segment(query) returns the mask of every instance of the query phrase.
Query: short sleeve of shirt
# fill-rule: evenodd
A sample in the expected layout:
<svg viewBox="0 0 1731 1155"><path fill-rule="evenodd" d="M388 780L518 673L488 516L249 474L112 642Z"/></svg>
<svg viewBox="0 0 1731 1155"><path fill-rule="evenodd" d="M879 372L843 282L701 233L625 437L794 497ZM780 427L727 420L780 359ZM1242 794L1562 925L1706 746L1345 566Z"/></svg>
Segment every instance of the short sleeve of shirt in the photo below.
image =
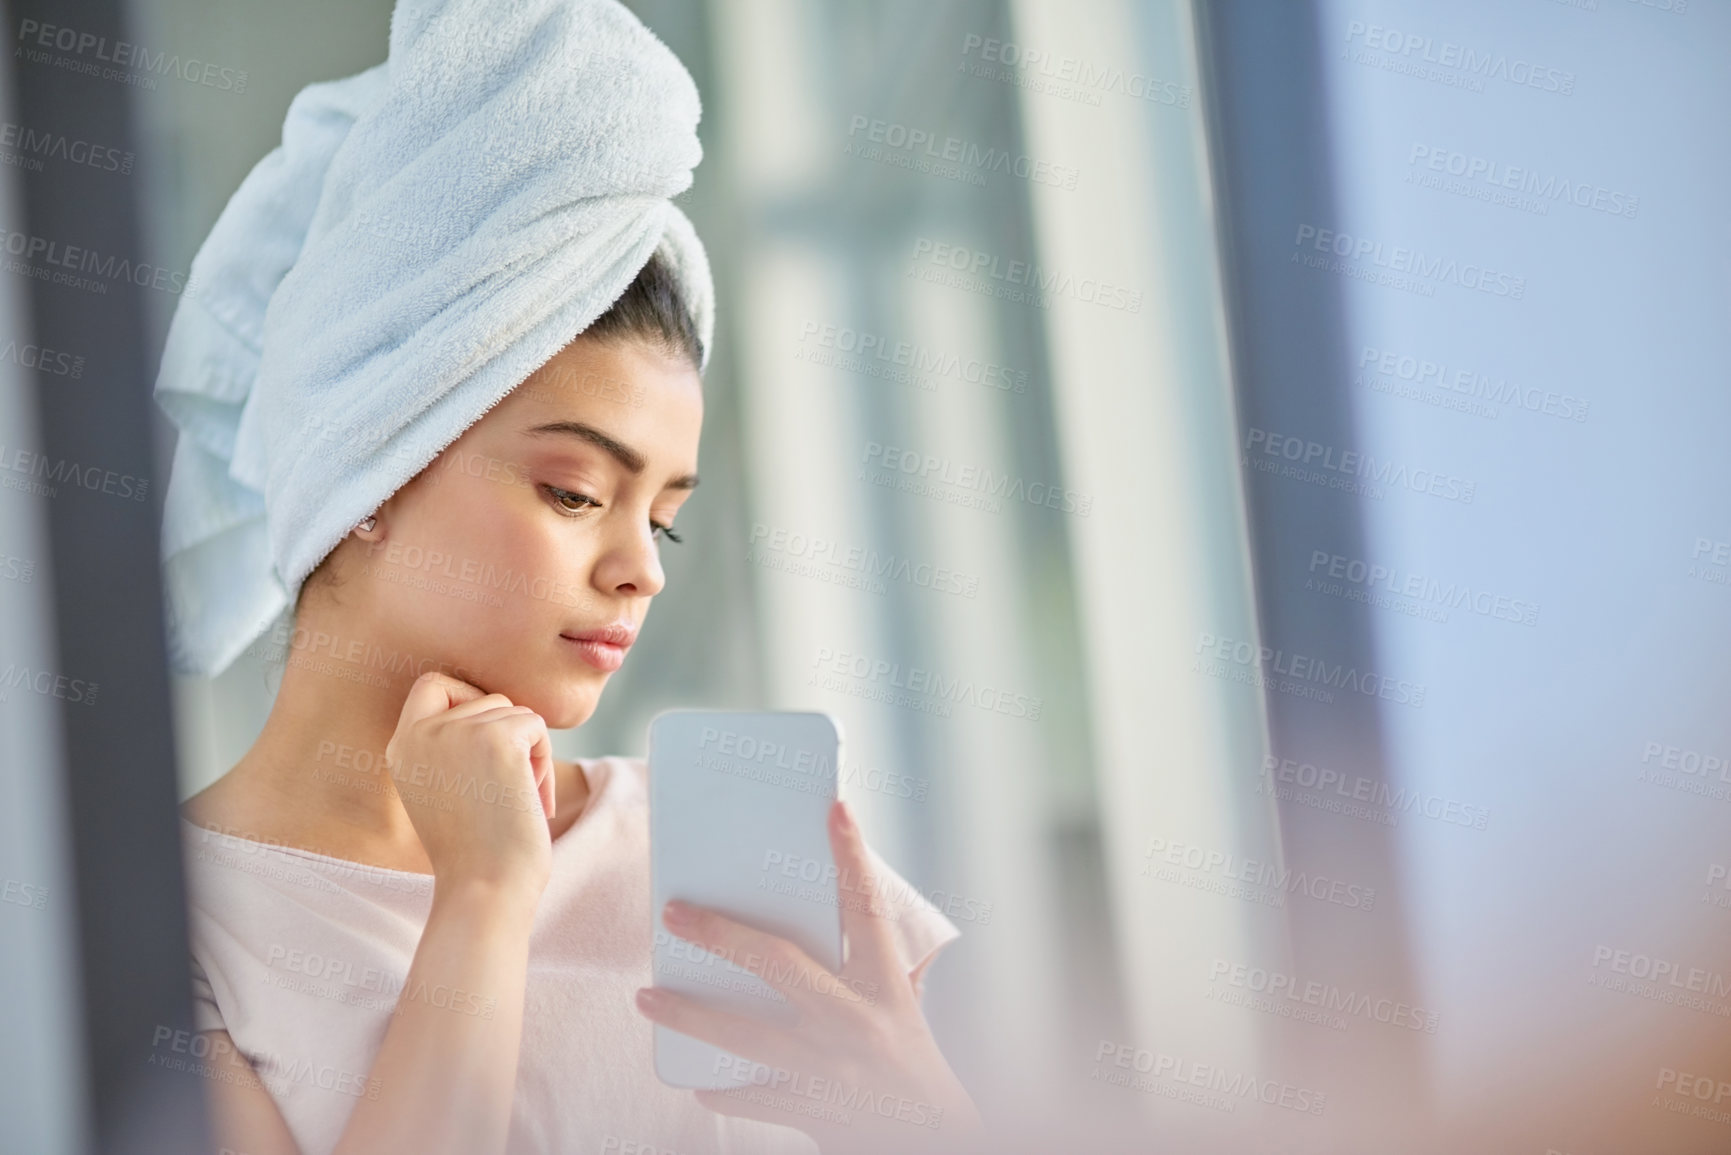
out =
<svg viewBox="0 0 1731 1155"><path fill-rule="evenodd" d="M195 957L190 957L193 1027L195 1032L227 1029L217 1005L215 994L205 970Z"/></svg>
<svg viewBox="0 0 1731 1155"><path fill-rule="evenodd" d="M876 879L870 885L870 891L881 902L892 922L894 938L905 969L911 974L946 945L960 937L960 930L928 899L909 883L868 846L867 853Z"/></svg>

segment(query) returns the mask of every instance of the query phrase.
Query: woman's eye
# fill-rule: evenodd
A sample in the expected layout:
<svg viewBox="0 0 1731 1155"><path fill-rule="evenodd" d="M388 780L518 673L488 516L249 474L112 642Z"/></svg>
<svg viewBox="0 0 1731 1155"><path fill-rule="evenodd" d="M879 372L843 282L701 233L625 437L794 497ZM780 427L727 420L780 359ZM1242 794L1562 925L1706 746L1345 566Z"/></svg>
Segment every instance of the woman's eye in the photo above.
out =
<svg viewBox="0 0 1731 1155"><path fill-rule="evenodd" d="M599 508L600 503L584 495L550 486L543 487L555 504L563 512L569 514L581 513L585 508Z"/></svg>
<svg viewBox="0 0 1731 1155"><path fill-rule="evenodd" d="M586 495L544 484L543 489L560 512L568 516L576 516L588 509L602 507L600 502ZM675 543L681 543L683 539L670 525L663 524L652 519L649 524L652 530L652 536L658 540L665 540Z"/></svg>

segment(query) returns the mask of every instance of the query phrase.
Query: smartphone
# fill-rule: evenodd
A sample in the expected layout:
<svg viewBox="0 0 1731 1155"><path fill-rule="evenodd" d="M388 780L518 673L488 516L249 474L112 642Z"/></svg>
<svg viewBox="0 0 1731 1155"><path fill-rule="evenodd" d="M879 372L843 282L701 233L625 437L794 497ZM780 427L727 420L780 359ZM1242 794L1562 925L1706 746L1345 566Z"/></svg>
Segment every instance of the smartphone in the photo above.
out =
<svg viewBox="0 0 1731 1155"><path fill-rule="evenodd" d="M842 736L838 722L826 713L675 710L656 715L649 727L649 771L653 956L653 983L730 1012L786 1022L794 1015L785 997L761 979L762 961L711 954L669 932L662 920L663 904L674 898L716 910L739 921L792 941L833 974L842 966L842 934L836 870L828 837L827 816L837 792ZM655 1070L665 1084L684 1089L727 1089L751 1084L751 1062L656 1023L654 1030Z"/></svg>

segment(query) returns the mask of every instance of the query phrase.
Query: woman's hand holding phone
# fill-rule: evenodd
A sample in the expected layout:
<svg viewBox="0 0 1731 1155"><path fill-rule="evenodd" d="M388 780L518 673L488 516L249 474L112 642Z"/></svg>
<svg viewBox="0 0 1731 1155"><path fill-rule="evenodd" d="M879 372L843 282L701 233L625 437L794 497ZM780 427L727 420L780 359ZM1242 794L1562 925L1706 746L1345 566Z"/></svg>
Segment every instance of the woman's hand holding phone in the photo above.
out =
<svg viewBox="0 0 1731 1155"><path fill-rule="evenodd" d="M521 889L538 899L550 875L551 841L548 823L556 804L551 746L545 722L535 711L441 673L428 673L417 680L406 698L396 730L385 752L398 793L441 884L478 883Z"/></svg>
<svg viewBox="0 0 1731 1155"><path fill-rule="evenodd" d="M754 1090L695 1092L700 1102L717 1113L796 1127L816 1139L825 1154L973 1150L986 1136L973 1102L943 1056L920 1009L918 992L899 958L891 926L895 914L875 899L842 902L843 929L850 949L839 974L828 971L795 944L705 909L670 901L664 916L668 928L680 937L736 961L783 994L800 1013L789 1027L714 1009L667 989L641 988L638 1007L651 1020L763 1066L766 1096ZM843 802L832 805L828 831L836 865L844 875L865 879L873 874L863 837ZM817 1106L813 1096L832 1110L798 1114L773 1104L791 1097Z"/></svg>

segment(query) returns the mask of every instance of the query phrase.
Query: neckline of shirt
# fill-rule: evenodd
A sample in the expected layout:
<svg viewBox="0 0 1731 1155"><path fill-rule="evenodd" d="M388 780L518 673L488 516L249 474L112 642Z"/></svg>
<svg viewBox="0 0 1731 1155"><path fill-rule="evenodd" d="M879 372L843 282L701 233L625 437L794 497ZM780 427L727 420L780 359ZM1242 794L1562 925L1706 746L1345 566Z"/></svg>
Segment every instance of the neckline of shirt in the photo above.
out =
<svg viewBox="0 0 1731 1155"><path fill-rule="evenodd" d="M297 847L258 841L200 825L178 814L180 823L204 834L240 843L314 863L336 867L351 872L359 872L430 881L435 878L434 874L400 870L337 857ZM585 781L587 792L584 810L552 845L556 848L588 820L594 811L599 791L595 775L587 763L591 761L599 763L607 759L572 759ZM609 774L605 777L610 781L614 775Z"/></svg>

